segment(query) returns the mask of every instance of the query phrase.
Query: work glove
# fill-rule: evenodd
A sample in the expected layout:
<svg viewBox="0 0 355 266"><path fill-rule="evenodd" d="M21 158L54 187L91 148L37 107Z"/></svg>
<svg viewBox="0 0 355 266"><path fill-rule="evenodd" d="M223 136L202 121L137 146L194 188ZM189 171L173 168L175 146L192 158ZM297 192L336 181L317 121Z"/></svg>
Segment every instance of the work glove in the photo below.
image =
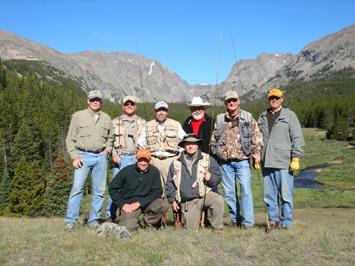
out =
<svg viewBox="0 0 355 266"><path fill-rule="evenodd" d="M261 168L261 167L260 163L255 163L254 161L253 166L253 168L256 170L260 170Z"/></svg>
<svg viewBox="0 0 355 266"><path fill-rule="evenodd" d="M290 170L293 171L291 172L296 171L300 169L299 158L295 157L293 158L292 159L290 165Z"/></svg>

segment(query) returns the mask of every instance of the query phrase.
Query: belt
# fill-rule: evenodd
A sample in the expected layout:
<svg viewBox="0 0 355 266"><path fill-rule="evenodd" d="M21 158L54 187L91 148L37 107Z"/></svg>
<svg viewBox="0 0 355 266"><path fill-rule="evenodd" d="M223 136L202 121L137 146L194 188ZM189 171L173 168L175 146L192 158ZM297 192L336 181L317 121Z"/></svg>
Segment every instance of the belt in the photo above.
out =
<svg viewBox="0 0 355 266"><path fill-rule="evenodd" d="M130 156L136 155L136 153L125 153L123 152L119 155Z"/></svg>
<svg viewBox="0 0 355 266"><path fill-rule="evenodd" d="M174 157L175 156L159 156L153 155L151 156L160 160L163 160Z"/></svg>
<svg viewBox="0 0 355 266"><path fill-rule="evenodd" d="M87 149L77 148L77 150L84 152L92 153L97 154L98 154L105 150L105 148L103 148L95 150L91 150Z"/></svg>

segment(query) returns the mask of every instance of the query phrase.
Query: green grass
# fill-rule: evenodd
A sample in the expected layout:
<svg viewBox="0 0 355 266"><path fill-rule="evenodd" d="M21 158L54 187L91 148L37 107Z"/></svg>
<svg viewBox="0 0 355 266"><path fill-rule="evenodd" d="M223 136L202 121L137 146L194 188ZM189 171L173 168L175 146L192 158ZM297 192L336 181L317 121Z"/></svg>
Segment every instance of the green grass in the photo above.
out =
<svg viewBox="0 0 355 266"><path fill-rule="evenodd" d="M63 232L62 219L0 218L0 264L17 265L124 265L259 265L333 265L337 264L346 265L352 265L355 261L355 213L346 209L298 209L295 213L295 227L289 231L279 230L266 234L261 226L247 231L227 227L222 235L215 234L209 230L201 230L197 232L177 231L171 228L159 231L139 231L132 234L132 240L123 242L111 237L103 238L96 235L95 231L84 226L80 226L72 232ZM264 216L259 212L256 216L256 223L261 225Z"/></svg>
<svg viewBox="0 0 355 266"><path fill-rule="evenodd" d="M295 265L355 265L355 259L355 177L355 161L354 150L348 149L347 143L323 140L323 132L312 129L305 129L306 145L305 157L300 161L303 168L324 163L330 163L330 167L322 170L316 180L324 184L324 189L295 189L294 198L295 211L294 218L295 226L289 231L279 230L266 234L264 230L265 218L261 194L260 179L256 171L253 171L252 187L254 198L256 228L246 231L226 226L224 234L218 235L207 229L203 229L197 232L184 230L176 231L172 227L159 231L139 231L132 233L132 241L122 242L112 237L102 238L96 235L95 231L79 224L73 232L64 232L63 218L16 218L0 217L0 265L144 265ZM90 197L85 197L81 217L85 220L90 203ZM230 222L225 208L225 223ZM171 211L167 214L171 221Z"/></svg>

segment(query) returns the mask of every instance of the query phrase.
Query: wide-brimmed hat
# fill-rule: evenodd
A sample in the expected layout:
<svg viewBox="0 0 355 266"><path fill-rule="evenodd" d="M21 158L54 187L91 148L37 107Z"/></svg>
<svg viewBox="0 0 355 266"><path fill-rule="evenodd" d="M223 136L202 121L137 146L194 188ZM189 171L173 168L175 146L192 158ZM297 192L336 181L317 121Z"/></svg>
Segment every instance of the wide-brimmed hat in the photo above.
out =
<svg viewBox="0 0 355 266"><path fill-rule="evenodd" d="M210 105L209 104L208 102L203 102L202 98L200 97L193 97L191 103L187 105L190 107L199 107L201 106L206 108Z"/></svg>
<svg viewBox="0 0 355 266"><path fill-rule="evenodd" d="M199 145L201 144L203 140L196 137L193 133L189 133L184 136L183 140L180 141L179 146L182 147L183 147L184 143L188 142L193 143L197 143Z"/></svg>

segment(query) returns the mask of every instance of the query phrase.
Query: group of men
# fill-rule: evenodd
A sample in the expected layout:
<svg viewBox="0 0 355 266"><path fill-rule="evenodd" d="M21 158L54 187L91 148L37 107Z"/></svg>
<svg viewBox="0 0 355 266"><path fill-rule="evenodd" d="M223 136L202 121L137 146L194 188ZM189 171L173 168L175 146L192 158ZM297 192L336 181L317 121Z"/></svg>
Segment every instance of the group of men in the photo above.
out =
<svg viewBox="0 0 355 266"><path fill-rule="evenodd" d="M304 139L299 121L295 113L283 106L284 98L283 92L278 88L273 88L268 91L269 108L256 121L250 113L241 109L239 95L234 91L228 91L225 95L224 102L226 109L225 113L218 114L214 123L204 110L210 105L199 97L194 97L189 105L192 114L184 121L183 126L178 122L168 117L168 104L163 101L157 102L154 107L155 118L148 122L136 115L137 103L135 96L127 96L123 98L122 105L123 114L111 121L110 117L101 110L102 102L102 93L96 89L88 93L88 108L74 113L70 125L66 141L67 147L75 169L73 185L68 202L65 230L72 230L78 219L85 181L90 171L92 176L92 200L87 225L96 228L99 224L100 215L104 201L107 173L107 158L110 154L114 163L113 178L108 187L109 197L106 209L107 221L116 222L130 230L140 228L158 228L165 223L165 215L171 205L177 223L193 230L198 229L204 217L203 213L209 212L209 225L217 232L223 230L224 201L228 204L231 225L251 229L254 225L253 198L251 188L250 158L254 168L262 171L264 179L264 200L267 207L269 224L274 228L291 228L293 221L293 171L299 170L299 160L303 154ZM223 196L218 192L217 185L222 182ZM240 183L240 198L237 192L237 183Z"/></svg>

